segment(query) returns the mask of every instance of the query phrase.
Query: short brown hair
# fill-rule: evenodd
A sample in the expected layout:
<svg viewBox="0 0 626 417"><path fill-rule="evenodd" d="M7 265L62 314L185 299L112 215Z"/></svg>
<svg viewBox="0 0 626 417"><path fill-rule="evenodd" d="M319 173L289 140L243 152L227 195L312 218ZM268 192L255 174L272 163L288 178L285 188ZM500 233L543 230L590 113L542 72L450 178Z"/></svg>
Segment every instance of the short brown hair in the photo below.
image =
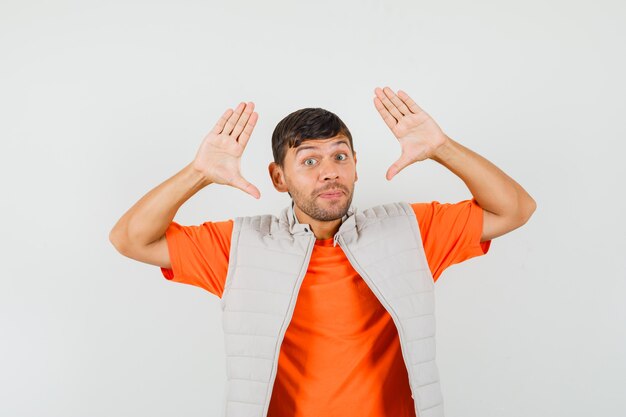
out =
<svg viewBox="0 0 626 417"><path fill-rule="evenodd" d="M300 146L302 142L306 140L325 139L334 137L341 134L348 138L352 152L354 153L353 141L350 131L340 118L335 114L322 108L304 108L291 113L281 120L276 126L272 135L272 148L274 160L279 166L283 166L287 149Z"/></svg>

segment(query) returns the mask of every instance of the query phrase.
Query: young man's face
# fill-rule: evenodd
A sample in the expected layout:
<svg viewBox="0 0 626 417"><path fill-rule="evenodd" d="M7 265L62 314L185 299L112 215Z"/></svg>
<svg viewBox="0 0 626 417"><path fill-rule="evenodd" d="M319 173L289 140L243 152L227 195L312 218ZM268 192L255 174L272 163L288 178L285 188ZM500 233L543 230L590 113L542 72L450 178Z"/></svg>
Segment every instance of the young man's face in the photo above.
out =
<svg viewBox="0 0 626 417"><path fill-rule="evenodd" d="M318 221L330 221L342 218L347 212L351 204L354 190L354 185L358 178L356 171L356 154L352 154L348 138L339 135L332 138L316 140L304 140L298 148L289 148L286 154L283 168L278 167L273 161L270 165L270 172L275 188L282 192L288 191L291 195L297 208L307 216ZM323 195L334 191L337 195ZM299 221L307 223L306 218Z"/></svg>

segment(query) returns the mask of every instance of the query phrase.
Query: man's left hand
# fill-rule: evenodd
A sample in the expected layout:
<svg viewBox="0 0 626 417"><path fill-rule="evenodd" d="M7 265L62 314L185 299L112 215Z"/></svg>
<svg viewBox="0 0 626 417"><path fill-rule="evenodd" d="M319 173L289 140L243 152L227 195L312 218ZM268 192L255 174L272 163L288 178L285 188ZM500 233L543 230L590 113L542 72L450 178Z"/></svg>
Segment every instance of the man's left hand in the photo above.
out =
<svg viewBox="0 0 626 417"><path fill-rule="evenodd" d="M405 91L399 90L397 95L388 86L383 89L378 87L374 90L376 95L373 99L376 108L401 145L401 156L388 169L386 175L387 180L391 180L400 171L410 164L433 157L438 149L445 145L449 139L433 119L412 100Z"/></svg>

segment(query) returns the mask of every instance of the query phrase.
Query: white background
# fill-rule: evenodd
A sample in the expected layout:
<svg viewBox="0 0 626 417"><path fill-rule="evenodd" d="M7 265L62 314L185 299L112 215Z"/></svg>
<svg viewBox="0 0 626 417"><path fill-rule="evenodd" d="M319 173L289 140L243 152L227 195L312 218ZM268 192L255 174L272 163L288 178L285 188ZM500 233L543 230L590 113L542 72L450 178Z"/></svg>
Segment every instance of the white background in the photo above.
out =
<svg viewBox="0 0 626 417"><path fill-rule="evenodd" d="M539 204L528 224L493 241L489 254L450 267L436 283L439 367L447 416L623 416L626 412L626 307L626 243L624 183L626 6L620 1L470 1L443 2L321 1L311 2L3 1L0 5L0 166L2 219L0 313L0 415L13 417L214 416L220 411L226 378L219 298L199 288L167 281L157 267L122 257L107 239L113 224L139 198L191 162L202 139L226 108L254 100L260 118L242 159L242 174L262 191L260 201L230 186L210 185L182 206L174 220L187 225L279 211L291 201L273 188L266 168L271 160L271 134L278 120L302 107L323 107L338 114L351 130L358 158L354 204L360 209L395 200L455 202L472 197L460 179L432 159L410 166L388 183L384 174L401 150L377 112L372 101L375 86L406 90L452 138L487 158L521 184Z"/></svg>

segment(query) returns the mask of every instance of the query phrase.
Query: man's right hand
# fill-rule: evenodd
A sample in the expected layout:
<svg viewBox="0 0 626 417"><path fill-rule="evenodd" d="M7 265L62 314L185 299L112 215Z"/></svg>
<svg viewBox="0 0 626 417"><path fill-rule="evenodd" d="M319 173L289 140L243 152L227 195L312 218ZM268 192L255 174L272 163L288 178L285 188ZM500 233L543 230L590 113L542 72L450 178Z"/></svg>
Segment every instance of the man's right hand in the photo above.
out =
<svg viewBox="0 0 626 417"><path fill-rule="evenodd" d="M260 191L242 176L240 164L242 154L258 119L258 113L253 112L254 102L241 102L234 111L230 108L226 110L214 127L205 137L192 164L194 168L200 172L211 182L235 187L249 194L258 199L260 198Z"/></svg>

